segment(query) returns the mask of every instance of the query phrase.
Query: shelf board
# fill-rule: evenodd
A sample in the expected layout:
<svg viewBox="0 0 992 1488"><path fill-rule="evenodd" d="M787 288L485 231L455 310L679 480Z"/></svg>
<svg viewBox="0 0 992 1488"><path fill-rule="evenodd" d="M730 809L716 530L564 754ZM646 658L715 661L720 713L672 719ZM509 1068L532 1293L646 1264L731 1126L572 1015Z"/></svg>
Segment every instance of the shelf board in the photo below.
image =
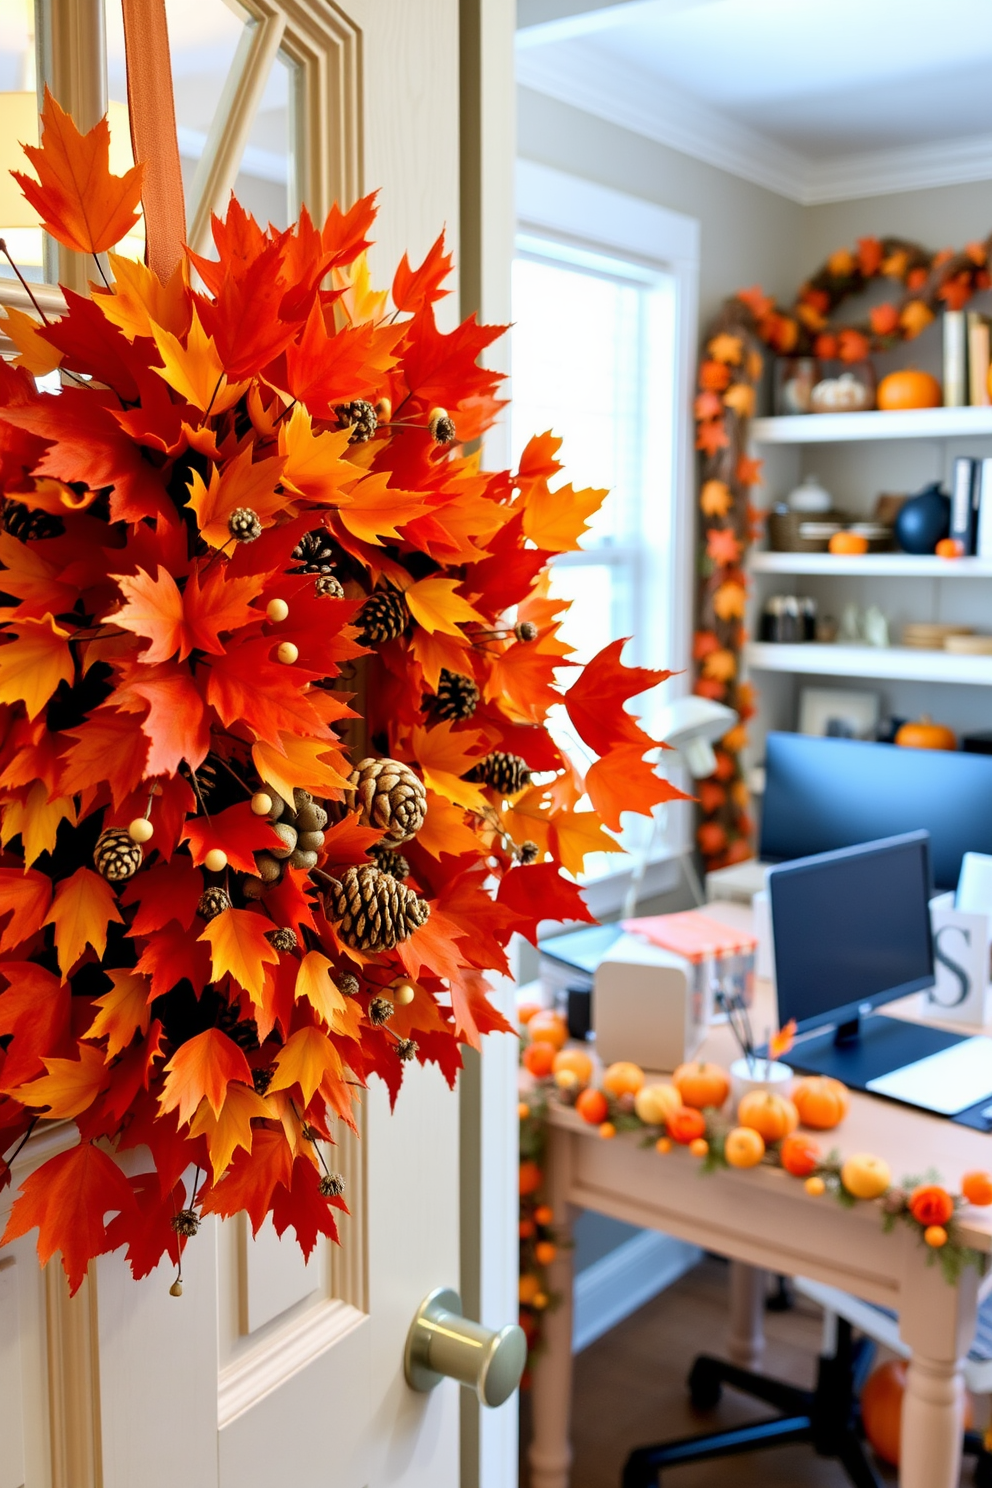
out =
<svg viewBox="0 0 992 1488"><path fill-rule="evenodd" d="M836 644L786 644L751 642L745 648L745 661L754 670L789 672L804 675L844 676L992 686L992 656L972 656L894 646L886 648Z"/></svg>
<svg viewBox="0 0 992 1488"><path fill-rule="evenodd" d="M914 555L899 553L883 553L859 555L835 555L827 553L752 551L747 560L749 569L754 573L794 575L826 575L887 577L925 577L942 579L992 578L992 559L972 557L947 560L931 555Z"/></svg>
<svg viewBox="0 0 992 1488"><path fill-rule="evenodd" d="M750 436L756 444L804 444L923 438L992 437L992 407L963 407L897 411L878 411L757 418L751 423Z"/></svg>

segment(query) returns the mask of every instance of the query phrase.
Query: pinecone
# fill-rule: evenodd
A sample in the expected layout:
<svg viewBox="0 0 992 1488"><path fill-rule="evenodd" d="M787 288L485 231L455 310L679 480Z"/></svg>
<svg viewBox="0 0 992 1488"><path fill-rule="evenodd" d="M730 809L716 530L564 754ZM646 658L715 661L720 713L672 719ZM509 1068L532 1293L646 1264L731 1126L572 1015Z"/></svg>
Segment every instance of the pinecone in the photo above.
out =
<svg viewBox="0 0 992 1488"><path fill-rule="evenodd" d="M124 882L132 877L141 865L143 857L141 846L133 841L125 828L110 828L101 833L94 850L93 861L100 875L112 883Z"/></svg>
<svg viewBox="0 0 992 1488"><path fill-rule="evenodd" d="M442 720L456 721L468 719L474 714L480 700L479 688L471 677L444 669L441 669L435 704L435 714Z"/></svg>
<svg viewBox="0 0 992 1488"><path fill-rule="evenodd" d="M328 916L336 922L339 935L348 946L375 955L392 949L426 923L429 916L429 905L411 890L371 864L346 869L338 880L328 878L324 904Z"/></svg>
<svg viewBox="0 0 992 1488"><path fill-rule="evenodd" d="M260 1048L257 1026L254 1020L243 1018L239 1004L224 1004L217 1018L215 1026L246 1052L251 1052Z"/></svg>
<svg viewBox="0 0 992 1488"><path fill-rule="evenodd" d="M528 643L532 642L537 638L538 632L538 628L532 621L520 621L514 627L514 635L517 641L524 643Z"/></svg>
<svg viewBox="0 0 992 1488"><path fill-rule="evenodd" d="M376 1028L385 1025L393 1015L395 1007L391 999L384 997L376 997L371 1000L368 1009L369 1020Z"/></svg>
<svg viewBox="0 0 992 1488"><path fill-rule="evenodd" d="M362 825L384 830L386 846L399 845L413 838L423 825L426 815L426 792L422 781L406 764L388 758L380 759L367 758L360 762L349 777L349 786L355 790Z"/></svg>
<svg viewBox="0 0 992 1488"><path fill-rule="evenodd" d="M299 942L295 930L289 927L281 927L266 933L266 940L279 952L296 950Z"/></svg>
<svg viewBox="0 0 992 1488"><path fill-rule="evenodd" d="M314 588L317 597L329 597L340 598L344 597L344 589L339 579L334 574L319 574L315 580Z"/></svg>
<svg viewBox="0 0 992 1488"><path fill-rule="evenodd" d="M345 996L356 996L360 989L360 984L357 977L350 973L343 973L337 977L337 987Z"/></svg>
<svg viewBox="0 0 992 1488"><path fill-rule="evenodd" d="M171 1218L170 1223L176 1234L183 1238L188 1239L193 1237L197 1234L201 1222L200 1217L193 1208L185 1208L176 1212Z"/></svg>
<svg viewBox="0 0 992 1488"><path fill-rule="evenodd" d="M436 443L445 445L454 442L456 438L456 429L453 421L445 409L438 407L431 411L428 422L429 432Z"/></svg>
<svg viewBox="0 0 992 1488"><path fill-rule="evenodd" d="M358 639L362 645L382 644L403 634L412 619L405 598L399 591L387 589L374 592L366 601L356 618L362 629Z"/></svg>
<svg viewBox="0 0 992 1488"><path fill-rule="evenodd" d="M334 569L335 545L329 534L323 528L317 528L303 535L292 552L291 557L299 566L289 571L291 572L330 576Z"/></svg>
<svg viewBox="0 0 992 1488"><path fill-rule="evenodd" d="M197 913L203 918L209 921L233 906L232 902L226 891L219 887L209 887L201 895L197 905Z"/></svg>
<svg viewBox="0 0 992 1488"><path fill-rule="evenodd" d="M319 1183L319 1192L324 1198L339 1197L344 1193L345 1183L343 1175L336 1173L323 1175Z"/></svg>
<svg viewBox="0 0 992 1488"><path fill-rule="evenodd" d="M249 507L235 508L231 513L228 520L228 528L230 535L240 543L251 543L261 536L262 526L257 514Z"/></svg>
<svg viewBox="0 0 992 1488"><path fill-rule="evenodd" d="M338 405L335 410L341 428L352 427L349 443L363 443L371 439L376 432L378 420L376 410L370 403L362 399L358 399L346 404Z"/></svg>
<svg viewBox="0 0 992 1488"><path fill-rule="evenodd" d="M419 1050L419 1046L414 1039L398 1040L395 1047L395 1051L398 1057L403 1061L410 1061L414 1059Z"/></svg>
<svg viewBox="0 0 992 1488"><path fill-rule="evenodd" d="M401 853L394 851L380 842L367 849L381 871L390 875L398 880L404 880L410 876L410 866L408 861Z"/></svg>
<svg viewBox="0 0 992 1488"><path fill-rule="evenodd" d="M23 503L8 498L3 504L2 517L0 521L4 530L22 543L35 540L41 540L59 536L65 532L64 522L59 516L39 510L32 510Z"/></svg>
<svg viewBox="0 0 992 1488"><path fill-rule="evenodd" d="M538 844L531 840L526 840L516 849L516 856L520 864L524 866L529 866L536 862L539 855L539 849Z"/></svg>
<svg viewBox="0 0 992 1488"><path fill-rule="evenodd" d="M531 783L531 774L525 762L518 756L501 751L495 751L487 756L464 777L467 780L486 784L502 795L514 795Z"/></svg>
<svg viewBox="0 0 992 1488"><path fill-rule="evenodd" d="M256 1093L262 1096L265 1095L274 1076L276 1067L272 1064L265 1067L252 1069L252 1083Z"/></svg>

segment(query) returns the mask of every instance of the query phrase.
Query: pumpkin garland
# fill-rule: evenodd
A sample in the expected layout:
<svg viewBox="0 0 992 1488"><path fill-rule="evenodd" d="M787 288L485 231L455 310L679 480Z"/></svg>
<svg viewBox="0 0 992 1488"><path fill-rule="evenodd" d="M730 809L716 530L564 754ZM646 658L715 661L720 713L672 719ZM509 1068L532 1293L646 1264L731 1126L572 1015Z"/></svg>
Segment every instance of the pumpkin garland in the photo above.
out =
<svg viewBox="0 0 992 1488"><path fill-rule="evenodd" d="M0 1191L12 1178L11 1163L40 1122L74 1122L79 1138L29 1174L14 1202L3 1240L37 1229L41 1261L58 1251L74 1292L94 1257L122 1246L136 1278L182 1256L205 1215L247 1213L256 1232L267 1215L309 1255L320 1233L333 1239L347 1200L330 1154L337 1121L354 1127L358 1091L376 1074L395 1100L408 1062L433 1062L454 1085L462 1046L511 1027L487 1000L484 972L507 970L506 943L546 919L589 920L576 880L588 851L615 850L621 811L646 812L675 793L643 757L655 744L622 705L663 678L621 663L619 641L579 669L558 634L566 605L548 595L548 560L579 538L550 434L530 441L517 472L487 472L467 450L499 413L499 375L477 364L500 330L469 320L445 335L434 319L451 261L440 238L417 269L403 258L388 295L371 287L365 254L376 211L369 197L315 225L305 211L290 230L263 229L234 201L213 228L216 259L189 253L167 279L110 251L108 277L87 299L68 290L61 318L9 311L3 328L19 354L0 366L0 588ZM80 253L111 250L137 211L142 174L110 175L105 121L84 137L49 96L26 190L59 240ZM545 719L560 704L596 759L584 779L554 743ZM72 181L84 179L93 201L118 203L111 215L88 215ZM150 1153L128 1177L117 1157Z"/></svg>
<svg viewBox="0 0 992 1488"><path fill-rule="evenodd" d="M802 285L792 306L785 310L757 286L740 290L726 301L708 329L698 372L694 411L699 468L700 545L696 632L694 638L695 692L733 707L742 719L718 745L716 774L698 783L699 815L697 841L709 871L752 856L754 824L739 755L748 742L746 724L754 711L754 692L741 677L747 598L745 559L759 516L749 504L750 488L760 479L761 463L748 455L748 426L756 410L765 347L778 356L806 355L853 364L917 338L943 309L957 310L991 284L992 233L983 241L933 252L899 237L861 237L853 249L840 248ZM842 303L882 278L894 281L901 291L896 299L871 307L858 322L839 324L831 318Z"/></svg>

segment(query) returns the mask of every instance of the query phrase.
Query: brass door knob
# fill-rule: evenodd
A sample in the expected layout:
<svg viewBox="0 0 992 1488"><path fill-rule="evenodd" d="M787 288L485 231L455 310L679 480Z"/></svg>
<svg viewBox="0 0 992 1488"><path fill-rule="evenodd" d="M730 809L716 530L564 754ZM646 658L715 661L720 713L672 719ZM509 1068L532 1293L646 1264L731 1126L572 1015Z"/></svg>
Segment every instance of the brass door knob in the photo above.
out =
<svg viewBox="0 0 992 1488"><path fill-rule="evenodd" d="M404 1358L405 1377L411 1388L420 1392L429 1392L446 1376L474 1389L482 1405L496 1407L504 1403L518 1386L526 1363L527 1345L523 1330L514 1323L494 1332L462 1316L460 1296L451 1289L439 1288L431 1292L420 1305L407 1337Z"/></svg>

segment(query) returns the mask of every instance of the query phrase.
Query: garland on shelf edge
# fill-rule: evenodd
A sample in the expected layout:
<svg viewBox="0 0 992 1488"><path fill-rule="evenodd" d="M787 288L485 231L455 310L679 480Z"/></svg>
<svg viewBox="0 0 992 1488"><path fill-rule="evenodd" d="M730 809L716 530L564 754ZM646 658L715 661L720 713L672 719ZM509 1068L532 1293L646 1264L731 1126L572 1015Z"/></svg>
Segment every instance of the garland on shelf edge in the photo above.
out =
<svg viewBox="0 0 992 1488"><path fill-rule="evenodd" d="M749 505L749 488L760 479L761 462L748 457L748 429L763 368L762 344L778 355L809 355L853 364L918 336L942 309L961 309L976 292L990 288L991 234L985 241L934 253L900 238L861 238L854 250L839 248L801 288L791 309L783 310L756 285L728 299L709 328L694 406L700 467L701 550L694 655L697 693L733 706L742 718L718 746L715 776L698 783L700 820L696 837L709 870L752 856L753 825L739 757L748 740L745 725L754 710L753 690L740 677L747 595L744 560L758 516ZM903 286L901 298L872 307L857 324L833 325L829 318L842 302L882 277Z"/></svg>
<svg viewBox="0 0 992 1488"><path fill-rule="evenodd" d="M59 1249L73 1291L93 1257L123 1245L136 1278L180 1255L206 1214L248 1213L256 1231L267 1213L309 1253L346 1204L325 1148L373 1073L397 1096L406 1061L435 1062L453 1085L463 1044L510 1026L486 999L485 969L506 970L506 942L544 919L590 920L575 880L589 851L615 851L621 810L649 812L674 793L643 756L655 746L623 705L663 675L622 666L618 641L579 670L558 634L566 605L548 595L550 557L577 545L595 496L552 490L558 443L546 434L529 443L517 472L485 472L464 450L497 416L499 376L476 363L501 330L467 322L442 335L433 312L451 264L440 238L417 270L403 257L388 295L371 288L365 256L375 212L370 197L316 227L305 212L289 231L263 230L235 203L213 226L216 260L189 253L164 283L142 264L110 254L110 279L52 321L9 310L4 328L20 355L0 368L3 620L0 631L0 1181L39 1121L74 1121L79 1139L26 1177L3 1236L8 1241L37 1227L42 1262ZM47 97L42 145L27 152L39 176L18 179L58 241L95 256L113 248L136 220L142 170L110 175L106 120L86 135ZM560 703L597 760L582 779L544 726ZM34 381L58 370L56 394Z"/></svg>

